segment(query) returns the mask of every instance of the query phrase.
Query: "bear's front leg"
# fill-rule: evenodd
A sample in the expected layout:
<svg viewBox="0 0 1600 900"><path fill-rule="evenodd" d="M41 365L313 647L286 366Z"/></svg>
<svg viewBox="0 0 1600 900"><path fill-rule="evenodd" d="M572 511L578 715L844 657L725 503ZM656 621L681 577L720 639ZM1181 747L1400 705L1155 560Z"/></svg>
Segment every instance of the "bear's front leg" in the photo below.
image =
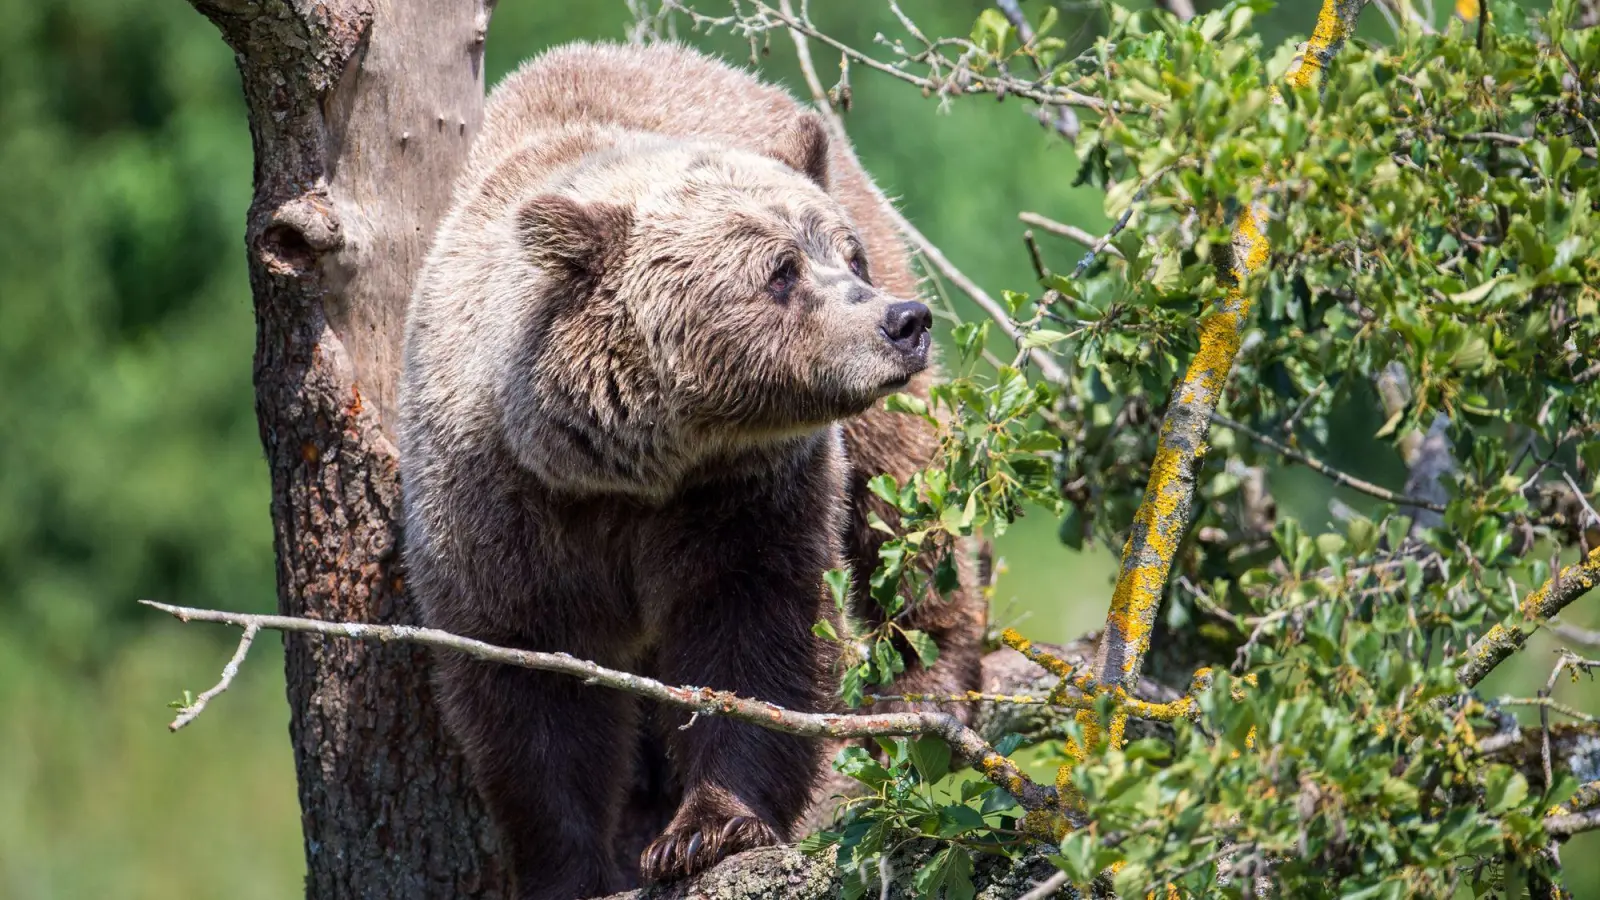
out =
<svg viewBox="0 0 1600 900"><path fill-rule="evenodd" d="M698 546L663 556L651 603L666 601L659 631L658 671L666 683L708 687L806 712L821 710L830 694L832 668L827 645L812 633L812 626L827 607L821 576L827 568L831 546L826 534L783 534L768 519L765 526L715 530ZM671 824L641 855L641 873L650 882L694 875L733 853L786 841L805 810L820 773L821 742L717 717L696 718L672 711L665 728L671 760L685 792Z"/></svg>
<svg viewBox="0 0 1600 900"><path fill-rule="evenodd" d="M508 665L452 657L441 660L438 676L441 704L455 738L467 755L480 790L498 826L515 880L517 900L571 900L608 894L626 887L608 852L616 834L637 726L636 703L627 695L585 685L570 676L537 672Z"/></svg>

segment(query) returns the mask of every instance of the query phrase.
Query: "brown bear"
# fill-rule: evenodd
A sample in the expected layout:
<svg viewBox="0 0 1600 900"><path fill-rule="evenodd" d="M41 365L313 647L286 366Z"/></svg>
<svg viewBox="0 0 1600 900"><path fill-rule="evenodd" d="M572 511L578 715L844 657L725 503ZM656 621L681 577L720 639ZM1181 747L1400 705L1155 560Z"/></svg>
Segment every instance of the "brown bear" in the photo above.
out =
<svg viewBox="0 0 1600 900"><path fill-rule="evenodd" d="M884 411L880 399L898 390L926 393L931 320L891 222L848 147L832 146L821 120L774 87L684 47L571 45L534 59L498 86L409 305L400 422L408 581L430 625L499 645L566 653L676 683L725 689L801 711L831 708L838 681L830 646L811 632L833 609L821 575L846 564L856 572L855 613L877 615L863 588L885 536L868 526L868 511L896 520L864 487L879 472L902 478L933 462L938 436L923 420ZM691 875L733 852L790 838L822 776L817 743L725 719L694 720L570 678L442 655L437 666L438 701L501 831L521 898L576 898L625 888L636 871L651 881ZM896 690L955 691L975 686L986 609L965 562L963 586L950 598L917 598L902 624L930 632L944 652L931 672L913 665ZM665 746L666 774L655 787L676 801L665 829L631 866L615 860L642 734Z"/></svg>

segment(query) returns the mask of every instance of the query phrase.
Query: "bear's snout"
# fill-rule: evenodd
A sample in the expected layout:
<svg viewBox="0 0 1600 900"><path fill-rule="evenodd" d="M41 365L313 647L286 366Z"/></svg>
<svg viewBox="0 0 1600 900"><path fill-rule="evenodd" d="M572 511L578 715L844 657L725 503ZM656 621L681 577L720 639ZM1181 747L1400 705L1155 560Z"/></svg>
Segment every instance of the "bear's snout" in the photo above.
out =
<svg viewBox="0 0 1600 900"><path fill-rule="evenodd" d="M931 337L932 316L928 306L916 301L900 301L892 304L887 308L880 330L882 334L912 368L913 372L921 370L926 364Z"/></svg>

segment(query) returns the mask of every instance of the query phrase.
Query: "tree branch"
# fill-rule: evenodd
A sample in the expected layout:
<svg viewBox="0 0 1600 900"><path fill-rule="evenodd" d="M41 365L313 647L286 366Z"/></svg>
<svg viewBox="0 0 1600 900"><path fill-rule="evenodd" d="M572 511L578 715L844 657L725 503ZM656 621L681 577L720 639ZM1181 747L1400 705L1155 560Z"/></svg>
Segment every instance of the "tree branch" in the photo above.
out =
<svg viewBox="0 0 1600 900"><path fill-rule="evenodd" d="M1542 822L1547 833L1556 838L1567 838L1583 832L1600 829L1600 810L1591 810L1580 813L1560 814L1548 816Z"/></svg>
<svg viewBox="0 0 1600 900"><path fill-rule="evenodd" d="M474 659L582 678L585 684L607 687L700 715L725 717L785 733L818 738L856 738L886 736L938 735L944 739L956 756L1016 798L1026 810L1052 809L1056 791L1035 783L973 730L946 712L921 712L851 715L800 712L706 687L670 686L656 680L607 668L566 654L504 648L435 629L412 626L333 622L284 616L248 614L174 606L150 601L139 602L185 621L201 621L294 633L311 633L366 642L414 644L462 653ZM236 666L249 645L243 645L230 666Z"/></svg>
<svg viewBox="0 0 1600 900"><path fill-rule="evenodd" d="M1191 0L1158 0L1158 5L1181 20L1186 22L1196 17L1196 11Z"/></svg>
<svg viewBox="0 0 1600 900"><path fill-rule="evenodd" d="M197 697L193 702L179 708L177 717L169 724L169 730L175 732L184 727L198 717L211 699L227 690L236 676L240 665L251 647L260 629L258 625L247 625L244 630L235 653L224 667L220 680L217 684Z"/></svg>
<svg viewBox="0 0 1600 900"><path fill-rule="evenodd" d="M1031 212L1023 211L1017 217L1023 222L1075 241L1087 248L1095 247L1100 238L1080 228ZM1107 245L1103 250L1119 259L1126 258L1118 248Z"/></svg>
<svg viewBox="0 0 1600 900"><path fill-rule="evenodd" d="M1542 622L1552 617L1600 583L1600 547L1596 547L1582 560L1562 569L1537 590L1526 597L1509 620L1495 625L1467 650L1465 663L1457 669L1458 680L1467 688L1476 686L1503 661L1519 650Z"/></svg>
<svg viewBox="0 0 1600 900"><path fill-rule="evenodd" d="M818 30L805 17L785 13L759 0L749 0L754 15L707 16L687 7L679 0L663 0L663 6L686 15L698 25L710 28L727 27L747 37L781 26L824 44L856 63L909 83L931 94L939 95L986 94L1023 97L1045 106L1067 106L1084 108L1099 112L1129 112L1090 95L1051 84L1049 78L1031 81L1004 75L975 75L961 61L945 58L933 47L907 61L930 62L951 69L951 75L919 75L860 51ZM964 48L964 55L977 49L970 41L958 41Z"/></svg>

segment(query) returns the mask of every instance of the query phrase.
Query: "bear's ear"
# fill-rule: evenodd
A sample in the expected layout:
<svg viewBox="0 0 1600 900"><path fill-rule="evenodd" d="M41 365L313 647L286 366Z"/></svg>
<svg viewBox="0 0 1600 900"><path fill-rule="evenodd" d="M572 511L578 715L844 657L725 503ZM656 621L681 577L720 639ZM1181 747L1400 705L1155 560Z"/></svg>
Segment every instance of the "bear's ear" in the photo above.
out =
<svg viewBox="0 0 1600 900"><path fill-rule="evenodd" d="M766 155L775 158L809 178L825 191L829 188L829 150L830 142L826 127L818 114L810 111L804 111L785 128L777 134L767 148Z"/></svg>
<svg viewBox="0 0 1600 900"><path fill-rule="evenodd" d="M620 261L632 223L632 211L621 205L601 201L587 202L559 194L542 194L528 201L518 213L518 227L522 241L538 264L576 277L597 278Z"/></svg>

